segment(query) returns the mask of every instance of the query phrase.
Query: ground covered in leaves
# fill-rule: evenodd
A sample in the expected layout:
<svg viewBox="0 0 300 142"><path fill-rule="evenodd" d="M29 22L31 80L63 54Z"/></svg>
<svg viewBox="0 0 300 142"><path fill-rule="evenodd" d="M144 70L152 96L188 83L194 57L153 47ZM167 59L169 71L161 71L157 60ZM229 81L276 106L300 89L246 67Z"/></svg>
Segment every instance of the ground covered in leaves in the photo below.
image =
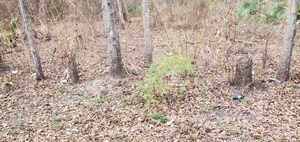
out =
<svg viewBox="0 0 300 142"><path fill-rule="evenodd" d="M23 38L21 32L16 42L16 47L12 47L7 44L3 44L4 49L1 48L1 55L10 69L0 73L0 78L3 85L0 92L0 141L7 141L300 141L300 103L299 32L296 37L291 68L291 80L283 83L268 82L267 78L276 77L276 70L282 41L283 29L280 24L256 26L246 23L250 21L235 21L226 16L228 11L224 10L208 19L199 30L173 25L166 29L154 22L152 24L152 33L154 52L154 62L161 63L160 57L174 55L174 51L184 54L184 50L195 66L196 72L183 79L176 77L167 77L168 93L155 95L156 102L146 106L147 97L136 91L136 86L145 84L147 69L144 63L144 48L142 19L138 17L131 19L131 23L126 24L125 29L120 29L121 49L126 75L124 79L113 80L108 77L107 50L106 40L101 21L90 23L80 22L71 24L64 22L37 25L37 40L43 67L47 79L37 82L33 79L34 71L32 65L31 56L27 49L27 40ZM239 88L231 84L235 59L239 56L249 56L253 58L253 83L247 87ZM81 82L75 85L71 83L68 67L68 50L75 47ZM232 100L233 95L241 93L245 96L243 100ZM80 37L79 43L74 40L76 28ZM12 84L11 88L6 86L8 82Z"/></svg>

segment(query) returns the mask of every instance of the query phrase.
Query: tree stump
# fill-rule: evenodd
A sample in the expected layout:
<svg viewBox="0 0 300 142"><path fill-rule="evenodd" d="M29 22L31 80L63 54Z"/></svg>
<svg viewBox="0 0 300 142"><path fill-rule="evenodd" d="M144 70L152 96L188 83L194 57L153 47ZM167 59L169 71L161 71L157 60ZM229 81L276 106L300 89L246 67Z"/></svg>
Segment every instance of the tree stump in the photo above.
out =
<svg viewBox="0 0 300 142"><path fill-rule="evenodd" d="M0 72L4 71L9 70L9 67L5 65L3 60L1 56L0 57Z"/></svg>
<svg viewBox="0 0 300 142"><path fill-rule="evenodd" d="M251 58L246 57L242 57L240 58L236 61L235 76L235 81L236 85L240 86L241 87L245 86L250 83L252 82L252 65L253 63Z"/></svg>
<svg viewBox="0 0 300 142"><path fill-rule="evenodd" d="M4 71L4 67L2 57L0 55L0 71Z"/></svg>
<svg viewBox="0 0 300 142"><path fill-rule="evenodd" d="M79 83L79 75L78 68L76 62L76 57L74 52L72 50L71 53L69 55L69 67L71 71L71 75L73 83L75 84Z"/></svg>

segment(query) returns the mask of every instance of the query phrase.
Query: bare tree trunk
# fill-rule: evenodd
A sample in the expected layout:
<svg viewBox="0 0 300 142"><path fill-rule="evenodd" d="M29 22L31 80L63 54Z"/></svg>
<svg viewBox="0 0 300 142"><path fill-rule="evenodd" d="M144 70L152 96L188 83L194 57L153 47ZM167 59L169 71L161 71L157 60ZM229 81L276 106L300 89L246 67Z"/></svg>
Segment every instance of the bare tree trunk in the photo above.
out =
<svg viewBox="0 0 300 142"><path fill-rule="evenodd" d="M278 79L282 81L284 81L288 80L289 76L290 68L290 64L292 53L293 48L294 44L294 39L296 31L296 27L297 11L299 0L288 0L288 5L286 18L286 22L287 24L285 28L284 38L281 54L277 76Z"/></svg>
<svg viewBox="0 0 300 142"><path fill-rule="evenodd" d="M80 83L79 82L79 75L77 66L76 61L76 57L74 51L70 51L69 56L69 67L71 71L72 80L74 84Z"/></svg>
<svg viewBox="0 0 300 142"><path fill-rule="evenodd" d="M26 2L26 0L19 0L19 4L21 13L23 18L25 28L28 38L31 49L31 51L33 58L35 68L36 72L36 79L39 80L44 79L44 75L43 73L41 64L40 59L38 52L36 48L36 42L33 33L33 31L31 23L31 19L28 14L28 6Z"/></svg>
<svg viewBox="0 0 300 142"><path fill-rule="evenodd" d="M109 62L109 73L112 78L122 78L123 76L122 69L123 71L123 66L120 49L119 35L116 21L117 21L115 8L114 5L114 0L102 0L102 7L104 11L102 12L103 14L104 23L105 33L107 33L108 42Z"/></svg>
<svg viewBox="0 0 300 142"><path fill-rule="evenodd" d="M117 2L118 11L119 15L119 19L123 28L124 25L124 21L123 12L122 3L121 5L120 0L116 0Z"/></svg>
<svg viewBox="0 0 300 142"><path fill-rule="evenodd" d="M123 14L124 20L129 21L130 21L129 14L126 3L125 4L125 0L121 0L122 2L121 1L123 9Z"/></svg>
<svg viewBox="0 0 300 142"><path fill-rule="evenodd" d="M151 37L150 20L150 15L149 4L149 0L143 0L143 17L144 33L145 47L146 63L149 65L152 61L152 52L151 41Z"/></svg>
<svg viewBox="0 0 300 142"><path fill-rule="evenodd" d="M39 0L32 0L34 10L33 10L37 16L38 14L39 16Z"/></svg>

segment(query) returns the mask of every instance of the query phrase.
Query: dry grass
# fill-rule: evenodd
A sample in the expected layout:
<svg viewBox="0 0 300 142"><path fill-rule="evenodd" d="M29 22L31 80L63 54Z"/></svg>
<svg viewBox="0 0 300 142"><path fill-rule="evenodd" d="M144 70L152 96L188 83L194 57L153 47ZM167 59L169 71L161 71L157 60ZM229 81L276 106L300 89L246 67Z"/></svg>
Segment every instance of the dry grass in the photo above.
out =
<svg viewBox="0 0 300 142"><path fill-rule="evenodd" d="M133 95L136 84L140 84L144 78L147 70L144 66L143 55L143 30L141 17L133 17L125 30L120 30L121 46L122 55L126 70L128 73L126 78L119 80L111 80L106 77L108 68L107 60L106 39L103 32L102 22L70 19L41 24L35 29L39 35L37 41L44 71L47 79L37 83L32 77L33 72L31 57L27 48L27 41L22 38L22 28L17 33L17 47L12 48L8 42L1 41L1 55L7 65L11 67L10 71L0 73L1 85L7 82L12 82L13 86L8 90L0 89L0 140L5 141L179 141L300 141L300 136L300 119L299 52L299 33L296 39L292 63L291 73L292 79L287 82L280 84L268 82L266 78L275 76L283 32L279 25L252 25L250 21L237 21L232 15L235 3L223 3L214 5L218 12L207 11L211 16L202 18L200 28L183 18L182 25L188 25L178 27L178 17L174 15L174 22L167 21L168 14L163 15L163 20L166 24L166 30L162 30L162 26L152 26L152 32L155 62L160 62L159 57L173 54L172 50L181 54L187 54L194 62L197 72L194 76L184 82L185 91L182 95L173 83L168 95L162 96L158 103L153 105L146 111L143 106L144 99ZM251 86L243 88L237 88L229 84L235 59L240 56L249 56L253 58L254 80ZM67 56L69 47L77 46L76 53L79 66L81 84L76 85L65 83L64 79L70 81L68 75ZM151 118L152 114L160 114L168 118L168 122L164 124ZM230 98L237 93L243 93L246 97L240 101L235 101ZM76 25L81 39L79 45L74 42ZM178 7L188 16L196 14L183 7ZM173 45L171 51L166 45ZM14 75L11 70L19 72ZM264 49L267 44L267 53ZM169 38L165 37L167 32ZM51 38L47 38L47 33Z"/></svg>

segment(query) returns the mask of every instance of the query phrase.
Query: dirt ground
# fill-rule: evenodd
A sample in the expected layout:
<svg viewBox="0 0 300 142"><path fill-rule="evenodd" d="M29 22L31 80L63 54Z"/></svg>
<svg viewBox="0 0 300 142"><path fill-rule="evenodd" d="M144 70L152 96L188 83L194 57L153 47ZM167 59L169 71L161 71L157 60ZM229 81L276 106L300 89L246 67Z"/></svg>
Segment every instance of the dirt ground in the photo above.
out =
<svg viewBox="0 0 300 142"><path fill-rule="evenodd" d="M197 72L187 81L180 80L176 82L186 87L183 95L179 93L178 88L174 87L175 81L170 91L157 102L146 109L144 105L145 101L134 92L136 84L143 84L147 71L144 62L144 48L142 19L138 17L131 17L131 23L126 23L126 29L119 29L122 57L126 74L124 79L113 80L108 77L107 44L101 21L92 23L80 22L75 22L44 23L37 26L37 42L46 79L37 83L33 78L34 71L32 66L31 55L27 48L27 40L22 37L20 30L16 48L5 45L0 54L10 69L0 73L0 78L2 87L0 91L0 140L4 142L15 141L202 141L224 141L228 142L245 141L300 141L300 103L299 32L296 37L291 68L291 80L283 83L268 82L267 78L276 77L276 69L282 42L283 29L280 25L254 26L247 23L247 21L236 22L225 17L212 16L199 32L193 28L180 29L174 25L166 30L153 21L152 26L152 42L154 49L154 62L159 63L161 56L170 56L174 54L167 49L171 42L174 49L180 53L182 43L187 47L191 60L193 53L197 53L193 61ZM232 76L232 71L235 59L240 56L250 56L253 60L253 83L248 87L240 88L230 85L229 81ZM80 75L80 84L71 84L69 75L67 54L69 50L75 48ZM152 119L153 114L159 114L168 118L166 123ZM239 93L245 94L243 100L233 100L232 96ZM266 65L264 69L262 64L267 40L267 50ZM76 27L80 38L79 43L74 40ZM7 82L13 83L9 90L4 87ZM203 34L203 38L198 39L197 33Z"/></svg>

